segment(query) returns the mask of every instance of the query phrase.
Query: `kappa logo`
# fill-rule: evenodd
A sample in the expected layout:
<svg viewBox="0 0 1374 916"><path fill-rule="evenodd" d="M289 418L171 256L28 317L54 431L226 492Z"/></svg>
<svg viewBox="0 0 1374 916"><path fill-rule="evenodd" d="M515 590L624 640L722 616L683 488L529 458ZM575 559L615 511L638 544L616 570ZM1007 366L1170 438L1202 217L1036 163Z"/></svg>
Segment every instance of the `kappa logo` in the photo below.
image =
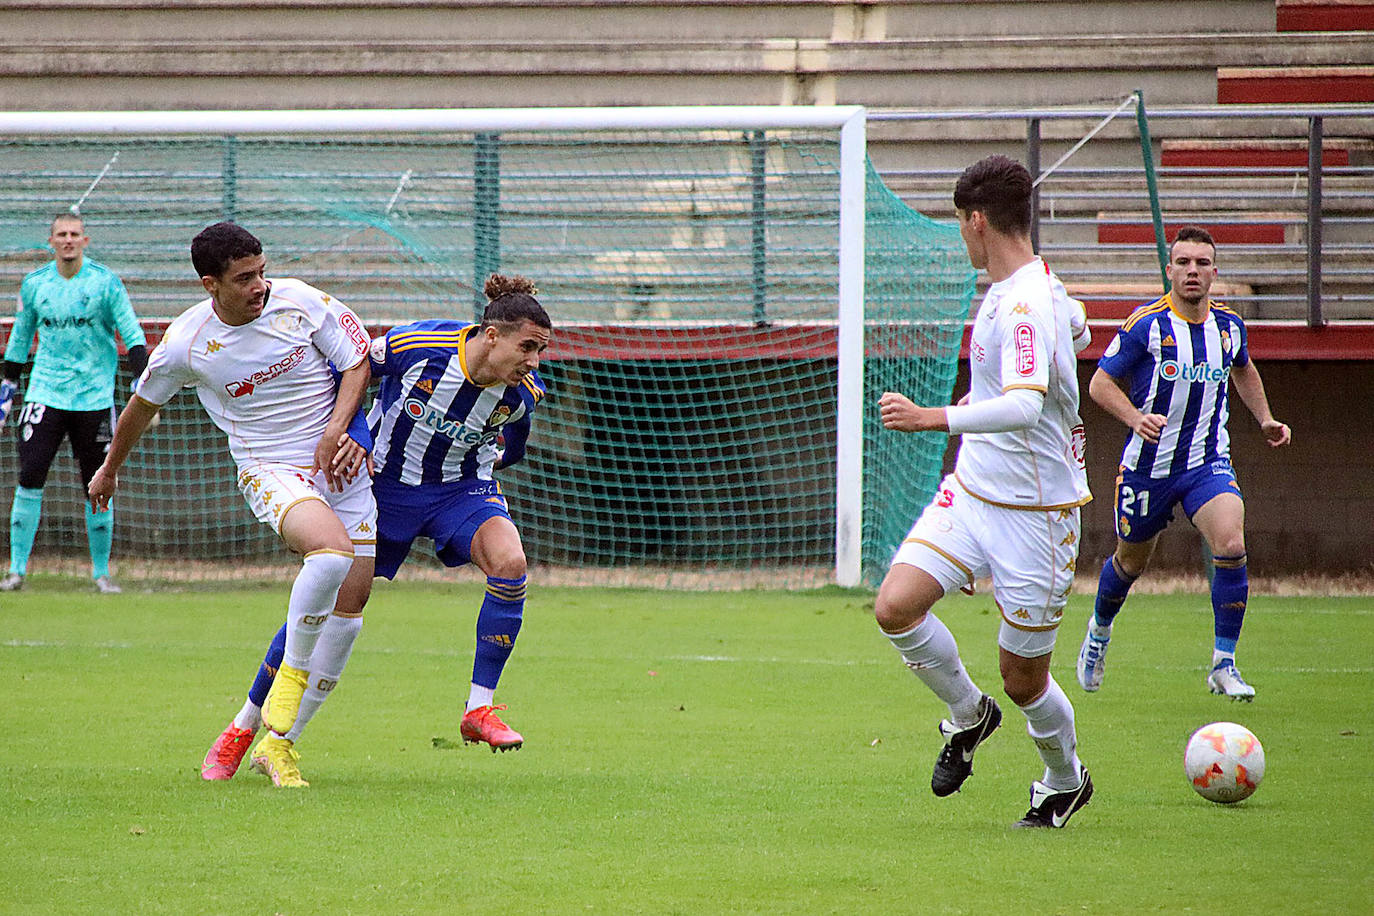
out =
<svg viewBox="0 0 1374 916"><path fill-rule="evenodd" d="M205 351L207 355L211 355L223 349L223 345L216 340L212 339L206 343Z"/></svg>
<svg viewBox="0 0 1374 916"><path fill-rule="evenodd" d="M1036 363L1034 345L1034 330L1032 326L1022 322L1014 328L1013 333L1017 355L1017 374L1021 376L1032 376L1036 370Z"/></svg>
<svg viewBox="0 0 1374 916"><path fill-rule="evenodd" d="M289 372L303 362L306 354L306 346L296 346L287 356L265 369L255 372L242 380L227 383L225 387L230 397L235 398L253 394L256 387Z"/></svg>

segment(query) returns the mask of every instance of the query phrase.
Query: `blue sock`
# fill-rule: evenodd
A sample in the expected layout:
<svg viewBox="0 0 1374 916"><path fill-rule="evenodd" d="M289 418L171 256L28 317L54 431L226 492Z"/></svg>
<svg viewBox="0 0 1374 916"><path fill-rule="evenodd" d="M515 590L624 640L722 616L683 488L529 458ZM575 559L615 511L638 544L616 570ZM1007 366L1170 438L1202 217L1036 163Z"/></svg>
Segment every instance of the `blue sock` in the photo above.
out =
<svg viewBox="0 0 1374 916"><path fill-rule="evenodd" d="M281 628L274 636L249 692L249 700L255 705L261 707L266 698L284 655L286 632L286 626L284 623Z"/></svg>
<svg viewBox="0 0 1374 916"><path fill-rule="evenodd" d="M479 612L476 628L477 638L472 680L476 684L494 690L512 650L521 625L526 591L526 578L510 579L488 576L487 591Z"/></svg>
<svg viewBox="0 0 1374 916"><path fill-rule="evenodd" d="M1234 656L1248 599L1248 575L1245 554L1235 557L1214 556L1214 573L1211 592L1214 616L1215 651Z"/></svg>
<svg viewBox="0 0 1374 916"><path fill-rule="evenodd" d="M16 486L10 521L10 572L20 575L25 575L40 519L43 490Z"/></svg>
<svg viewBox="0 0 1374 916"><path fill-rule="evenodd" d="M85 519L89 551L92 563L92 578L96 579L109 574L109 564L113 535L113 517L114 511L112 507L101 513L94 513L88 501L85 505Z"/></svg>
<svg viewBox="0 0 1374 916"><path fill-rule="evenodd" d="M1097 625L1101 627L1109 627L1120 610L1135 579L1127 577L1121 572L1113 556L1104 563L1099 580L1094 612Z"/></svg>

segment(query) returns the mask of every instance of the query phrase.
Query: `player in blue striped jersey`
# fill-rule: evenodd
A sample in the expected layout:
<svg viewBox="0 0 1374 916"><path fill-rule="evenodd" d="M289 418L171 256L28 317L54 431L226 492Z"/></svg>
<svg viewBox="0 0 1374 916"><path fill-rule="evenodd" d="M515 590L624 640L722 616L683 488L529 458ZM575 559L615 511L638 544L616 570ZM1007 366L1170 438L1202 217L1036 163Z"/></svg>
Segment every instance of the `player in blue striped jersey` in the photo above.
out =
<svg viewBox="0 0 1374 916"><path fill-rule="evenodd" d="M464 740L505 750L521 747L524 739L498 716L493 694L521 627L525 594L526 559L521 539L493 473L522 459L534 411L546 391L536 371L551 334L552 324L528 278L492 275L484 288L490 301L479 325L450 320L429 320L398 327L371 342L371 369L381 384L366 426L352 425L348 434L364 448L372 450L373 492L379 506L376 575L393 579L417 536L432 538L438 559L451 568L473 562L487 575L487 591L478 613L475 658L466 710L459 727ZM268 649L240 717L261 706L282 659L285 632L279 631ZM214 778L229 779L238 766L235 759ZM240 722L237 718L211 749L211 756Z"/></svg>
<svg viewBox="0 0 1374 916"><path fill-rule="evenodd" d="M533 413L546 391L536 371L551 334L551 320L535 297L535 286L526 278L491 275L484 289L490 301L479 325L442 320L424 321L400 327L373 341L370 364L381 385L369 417L374 439L374 494L387 508L379 513L377 575L392 579L418 535L432 538L437 557L450 568L472 562L487 575L487 592L478 614L475 660L467 708L460 727L464 741L488 743L495 751L519 747L523 739L500 720L491 701L521 625L526 585L526 560L521 539L493 473L522 459Z"/></svg>
<svg viewBox="0 0 1374 916"><path fill-rule="evenodd" d="M1272 448L1288 444L1290 428L1273 418L1258 370L1249 357L1244 323L1237 313L1207 297L1216 274L1214 240L1203 228L1191 226L1180 228L1170 250L1170 293L1132 313L1105 352L1088 388L1092 399L1129 427L1116 488L1117 549L1101 571L1095 607L1077 662L1078 681L1085 690L1096 691L1102 683L1112 626L1132 584L1146 569L1158 538L1179 504L1212 550L1214 570L1211 592L1214 616L1214 650L1207 682L1211 692L1250 701L1256 693L1235 668L1235 653L1248 597L1243 498L1229 459L1228 382L1232 381Z"/></svg>

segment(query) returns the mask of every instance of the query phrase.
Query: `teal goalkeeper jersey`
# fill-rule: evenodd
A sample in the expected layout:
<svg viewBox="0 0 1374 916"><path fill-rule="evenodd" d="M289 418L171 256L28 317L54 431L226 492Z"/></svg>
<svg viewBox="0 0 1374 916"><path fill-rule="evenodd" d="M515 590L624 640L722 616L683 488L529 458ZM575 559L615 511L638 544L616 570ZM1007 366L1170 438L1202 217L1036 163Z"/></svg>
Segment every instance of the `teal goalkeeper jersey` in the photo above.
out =
<svg viewBox="0 0 1374 916"><path fill-rule="evenodd" d="M114 405L114 383L118 357L115 335L116 330L127 347L147 344L121 280L111 269L85 258L81 268L70 280L59 275L55 260L29 274L22 280L18 309L4 359L21 363L27 360L35 332L39 340L24 399L58 409L86 411L110 408Z"/></svg>

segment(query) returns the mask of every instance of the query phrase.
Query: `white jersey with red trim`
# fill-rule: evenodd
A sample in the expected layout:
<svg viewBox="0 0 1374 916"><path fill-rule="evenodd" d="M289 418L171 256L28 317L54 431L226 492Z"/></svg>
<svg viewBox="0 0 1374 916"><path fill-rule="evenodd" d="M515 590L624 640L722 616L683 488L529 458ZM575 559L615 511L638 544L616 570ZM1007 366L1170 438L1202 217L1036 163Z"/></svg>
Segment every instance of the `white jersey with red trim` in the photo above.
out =
<svg viewBox="0 0 1374 916"><path fill-rule="evenodd" d="M989 399L1020 387L1045 393L1041 414L1030 428L1006 432L963 434L954 473L964 490L987 502L1021 508L1064 508L1081 505L1091 500L1085 471L1083 425L1078 414L1079 396L1072 319L1079 309L1046 264L1037 257L1003 280L991 285L978 311L970 341L970 404Z"/></svg>
<svg viewBox="0 0 1374 916"><path fill-rule="evenodd" d="M336 403L336 385L328 364L343 371L365 360L370 339L358 316L341 302L297 279L272 279L262 315L245 325L231 326L219 320L208 298L177 317L151 355L138 387L138 396L154 405L165 404L180 388L194 386L210 418L227 436L235 462L276 461L308 467Z"/></svg>

